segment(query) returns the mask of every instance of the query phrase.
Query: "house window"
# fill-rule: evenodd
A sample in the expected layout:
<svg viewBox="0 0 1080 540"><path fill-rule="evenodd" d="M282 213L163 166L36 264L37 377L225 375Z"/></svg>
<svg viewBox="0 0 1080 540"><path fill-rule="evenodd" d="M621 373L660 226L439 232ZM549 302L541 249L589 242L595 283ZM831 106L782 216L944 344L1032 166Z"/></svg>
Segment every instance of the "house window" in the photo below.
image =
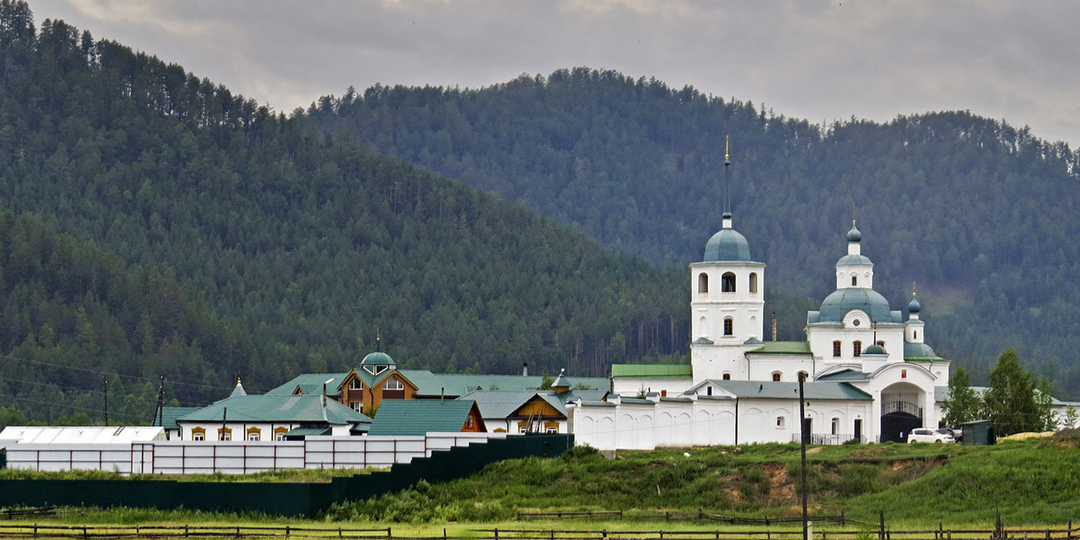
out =
<svg viewBox="0 0 1080 540"><path fill-rule="evenodd" d="M755 273L751 273L749 277L749 289L751 293L758 293L758 275Z"/></svg>
<svg viewBox="0 0 1080 540"><path fill-rule="evenodd" d="M275 440L278 441L285 441L285 434L283 433L277 433L275 436Z"/></svg>
<svg viewBox="0 0 1080 540"><path fill-rule="evenodd" d="M733 336L733 319L729 317L730 318L725 318L724 323L724 336Z"/></svg>
<svg viewBox="0 0 1080 540"><path fill-rule="evenodd" d="M231 432L229 431L225 431L220 433L219 438L220 441L231 441Z"/></svg>
<svg viewBox="0 0 1080 540"><path fill-rule="evenodd" d="M831 434L834 435L838 435L840 419L834 417L831 421Z"/></svg>
<svg viewBox="0 0 1080 540"><path fill-rule="evenodd" d="M474 420L472 416L468 416L465 425L468 428L472 428L474 425Z"/></svg>
<svg viewBox="0 0 1080 540"><path fill-rule="evenodd" d="M698 293L708 293L708 275L705 273L700 273L698 277Z"/></svg>
<svg viewBox="0 0 1080 540"><path fill-rule="evenodd" d="M391 378L386 381L383 385L383 390L404 390L404 385L400 380L395 378Z"/></svg>
<svg viewBox="0 0 1080 540"><path fill-rule="evenodd" d="M833 341L833 357L840 357L841 355L841 341L837 340L838 341Z"/></svg>
<svg viewBox="0 0 1080 540"><path fill-rule="evenodd" d="M289 428L283 427L278 427L273 430L275 441L285 441L285 435L289 430Z"/></svg>
<svg viewBox="0 0 1080 540"><path fill-rule="evenodd" d="M358 412L362 412L362 402L358 401L350 402L350 406L354 411Z"/></svg>
<svg viewBox="0 0 1080 540"><path fill-rule="evenodd" d="M363 388L363 384L361 380L357 379L353 379L350 383L349 389L352 390L362 390Z"/></svg>
<svg viewBox="0 0 1080 540"><path fill-rule="evenodd" d="M522 434L526 434L530 431L528 431L528 427L522 426L523 427L519 427L519 433Z"/></svg>
<svg viewBox="0 0 1080 540"><path fill-rule="evenodd" d="M857 277L853 275L851 278L851 285L853 286L857 286Z"/></svg>
<svg viewBox="0 0 1080 540"><path fill-rule="evenodd" d="M722 379L725 380L731 380L731 374L728 372L724 372L722 376Z"/></svg>
<svg viewBox="0 0 1080 540"><path fill-rule="evenodd" d="M706 394L707 396L711 396L712 394L712 387L710 386L706 386Z"/></svg>
<svg viewBox="0 0 1080 540"><path fill-rule="evenodd" d="M204 432L199 431L201 432L193 432L192 435L192 440L195 441L202 441L206 438Z"/></svg>
<svg viewBox="0 0 1080 540"><path fill-rule="evenodd" d="M781 380L781 372L777 371L772 373L772 379L775 383Z"/></svg>
<svg viewBox="0 0 1080 540"><path fill-rule="evenodd" d="M376 373L375 368L374 366L364 366L364 368L363 369L373 375Z"/></svg>
<svg viewBox="0 0 1080 540"><path fill-rule="evenodd" d="M722 275L722 292L736 292L736 278L735 274L731 272L727 272Z"/></svg>
<svg viewBox="0 0 1080 540"><path fill-rule="evenodd" d="M785 417L783 416L778 416L776 419L776 427L780 428L784 427L785 423Z"/></svg>
<svg viewBox="0 0 1080 540"><path fill-rule="evenodd" d="M261 429L256 427L252 427L247 429L247 441L257 441L261 440Z"/></svg>
<svg viewBox="0 0 1080 540"><path fill-rule="evenodd" d="M549 433L558 433L558 427L550 426L546 428L546 432Z"/></svg>
<svg viewBox="0 0 1080 540"><path fill-rule="evenodd" d="M260 439L260 434L257 432L249 432L248 435L248 441L259 441Z"/></svg>
<svg viewBox="0 0 1080 540"><path fill-rule="evenodd" d="M853 352L853 356L857 357L861 356L862 349L862 345L861 341L854 341L853 348L854 346Z"/></svg>
<svg viewBox="0 0 1080 540"><path fill-rule="evenodd" d="M380 365L375 367L375 374L379 374L388 369L388 366L382 365Z"/></svg>

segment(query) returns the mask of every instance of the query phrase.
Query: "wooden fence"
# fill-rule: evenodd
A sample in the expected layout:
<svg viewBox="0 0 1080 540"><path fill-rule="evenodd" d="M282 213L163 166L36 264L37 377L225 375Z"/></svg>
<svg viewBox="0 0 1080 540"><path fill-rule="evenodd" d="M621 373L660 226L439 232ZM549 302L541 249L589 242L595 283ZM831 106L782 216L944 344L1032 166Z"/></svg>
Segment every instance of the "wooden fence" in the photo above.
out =
<svg viewBox="0 0 1080 540"><path fill-rule="evenodd" d="M441 536L426 536L394 535L391 528L332 528L284 526L184 526L116 526L13 524L0 526L0 538L131 538L135 539L166 538L342 538L381 540L680 540L802 540L802 529L797 526L735 530L702 530L694 531L578 529L473 529L466 535L448 535L445 528ZM1068 540L1080 537L1080 529L1074 529L1071 522L1065 528L1023 528L1007 529L998 524L994 528L946 529L903 530L858 528L813 530L813 540L856 540L860 538L875 540Z"/></svg>
<svg viewBox="0 0 1080 540"><path fill-rule="evenodd" d="M522 521L533 519L555 519L572 518L576 519L598 517L608 519L629 517L636 520L693 521L707 521L722 522L731 524L762 525L768 526L786 523L801 523L801 517L767 517L753 518L707 513L700 509L697 513L689 512L633 512L627 516L622 510L616 511L587 511L517 512L516 519ZM838 516L814 516L809 519L815 523L829 523L844 526L851 524L860 524L861 522L846 518L842 510Z"/></svg>

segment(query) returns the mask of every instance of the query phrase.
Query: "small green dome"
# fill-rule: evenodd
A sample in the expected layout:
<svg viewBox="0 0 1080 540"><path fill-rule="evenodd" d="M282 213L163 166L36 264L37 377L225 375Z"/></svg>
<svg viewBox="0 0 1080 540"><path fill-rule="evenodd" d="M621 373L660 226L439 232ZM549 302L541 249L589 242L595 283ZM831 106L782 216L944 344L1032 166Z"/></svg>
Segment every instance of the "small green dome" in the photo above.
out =
<svg viewBox="0 0 1080 540"><path fill-rule="evenodd" d="M845 316L852 310L862 310L875 322L901 322L894 321L888 301L882 295L871 289L859 288L843 288L835 291L825 298L821 306L818 322L842 322Z"/></svg>
<svg viewBox="0 0 1080 540"><path fill-rule="evenodd" d="M729 226L731 217L730 213L725 213L724 218L726 226L711 237L706 246L702 262L728 262L733 261L752 262L748 242L744 236Z"/></svg>
<svg viewBox="0 0 1080 540"><path fill-rule="evenodd" d="M854 223L853 224L852 228L848 231L847 236L847 241L855 243L861 242L862 236L861 231L858 230Z"/></svg>
<svg viewBox="0 0 1080 540"><path fill-rule="evenodd" d="M882 355L886 354L885 350L880 344L874 343L867 348L863 353L865 355L879 354Z"/></svg>
<svg viewBox="0 0 1080 540"><path fill-rule="evenodd" d="M915 297L913 296L912 300L908 303L908 309L909 313L919 313L921 309L921 305Z"/></svg>
<svg viewBox="0 0 1080 540"><path fill-rule="evenodd" d="M392 358L388 354L381 352L373 352L364 357L361 363L362 366L370 366L381 365L392 366L396 364Z"/></svg>

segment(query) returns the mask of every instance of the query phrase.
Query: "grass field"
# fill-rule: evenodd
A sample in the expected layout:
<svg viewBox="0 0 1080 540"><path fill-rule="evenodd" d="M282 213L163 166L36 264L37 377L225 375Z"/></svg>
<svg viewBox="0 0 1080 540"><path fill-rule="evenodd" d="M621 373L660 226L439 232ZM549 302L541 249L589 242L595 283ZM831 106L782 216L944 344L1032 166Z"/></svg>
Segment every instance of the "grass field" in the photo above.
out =
<svg viewBox="0 0 1080 540"><path fill-rule="evenodd" d="M749 517L799 516L799 446L770 444L618 453L617 459L606 459L587 449L575 449L562 458L511 460L493 464L477 474L445 484L421 484L402 492L331 507L319 520L302 521L262 515L230 515L133 509L69 510L56 517L36 521L90 524L121 524L320 523L324 526L393 526L395 536L441 536L445 527L449 536L470 536L479 528L579 528L619 530L642 528L684 529L732 528L715 522L665 522L649 518L665 511L698 512ZM885 444L818 447L807 457L811 515L835 515L842 512L850 519L876 524L882 509L890 528L992 527L999 511L1006 525L1063 525L1080 516L1080 446L1074 437L1001 443L991 447ZM516 522L518 511L623 510L623 518ZM328 481L328 477L306 474L275 473L269 481Z"/></svg>

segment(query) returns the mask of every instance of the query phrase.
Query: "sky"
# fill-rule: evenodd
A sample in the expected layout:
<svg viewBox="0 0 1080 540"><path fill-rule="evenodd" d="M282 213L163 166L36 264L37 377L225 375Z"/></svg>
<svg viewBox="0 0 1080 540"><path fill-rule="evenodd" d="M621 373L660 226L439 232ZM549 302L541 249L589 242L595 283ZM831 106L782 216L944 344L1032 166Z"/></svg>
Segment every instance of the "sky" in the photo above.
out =
<svg viewBox="0 0 1080 540"><path fill-rule="evenodd" d="M961 110L1027 127L1040 138L1080 145L1080 68L1078 70L1080 3L1051 1L947 0L362 0L281 1L272 0L28 0L37 21L59 17L98 38L110 38L173 63L284 113L308 105L324 94L342 95L350 85L360 91L375 84L480 87L508 81L524 73L546 75L560 68L584 67L613 69L633 77L654 77L677 89L688 84L707 94L753 102L782 115L823 123L854 118L888 121L900 115L946 110Z"/></svg>

